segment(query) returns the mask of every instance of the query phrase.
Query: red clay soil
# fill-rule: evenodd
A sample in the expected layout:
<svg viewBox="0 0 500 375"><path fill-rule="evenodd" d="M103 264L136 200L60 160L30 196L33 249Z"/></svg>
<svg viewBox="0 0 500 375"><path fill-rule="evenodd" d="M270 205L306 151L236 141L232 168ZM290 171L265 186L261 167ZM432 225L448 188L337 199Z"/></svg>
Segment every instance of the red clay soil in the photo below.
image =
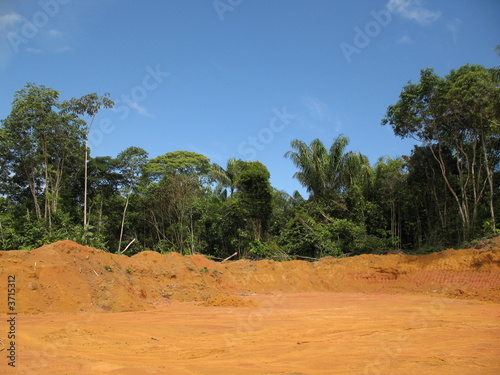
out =
<svg viewBox="0 0 500 375"><path fill-rule="evenodd" d="M104 311L115 312L148 310L152 308L152 304L164 301L203 301L220 294L332 292L426 294L500 302L500 236L479 249L453 250L419 256L397 255L364 255L342 259L324 258L314 263L303 261L276 262L269 260L256 261L242 260L222 264L211 261L201 255L185 256L175 253L163 255L156 252L146 251L132 256L118 255L79 245L71 241L63 241L41 247L32 251L0 251L0 292L5 294L7 275L16 275L17 312L25 313ZM7 305L0 303L0 313L6 313Z"/></svg>
<svg viewBox="0 0 500 375"><path fill-rule="evenodd" d="M174 253L164 255L148 251L130 257L111 254L65 240L30 251L0 251L0 322L0 374L288 374L500 374L500 236L476 249L452 250L422 256L394 255L363 255L344 259L325 258L313 263L302 261L277 262L240 260L223 264L211 261L200 255L184 256ZM9 366L9 323L7 289L10 276L15 276L16 347L16 368Z"/></svg>

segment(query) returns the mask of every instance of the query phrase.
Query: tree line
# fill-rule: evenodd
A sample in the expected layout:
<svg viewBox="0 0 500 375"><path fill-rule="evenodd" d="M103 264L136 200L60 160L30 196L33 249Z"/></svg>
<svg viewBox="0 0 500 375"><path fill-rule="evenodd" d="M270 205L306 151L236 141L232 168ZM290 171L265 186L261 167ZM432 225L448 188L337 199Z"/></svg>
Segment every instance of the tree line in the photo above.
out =
<svg viewBox="0 0 500 375"><path fill-rule="evenodd" d="M80 98L60 100L58 90L30 83L15 93L10 114L0 124L0 248L5 249L30 249L59 240L68 239L112 252L132 254L145 250L164 252L201 253L222 259L237 252L241 258L272 258L339 256L396 251L428 251L459 244L496 232L500 206L500 92L498 68L489 69L476 65L465 65L442 78L429 68L422 69L419 82L403 86L398 102L389 106L381 125L390 125L397 136L415 139L416 143L410 155L394 158L386 156L371 164L367 157L359 152L348 151L349 138L340 135L327 146L317 139L309 143L294 139L285 155L298 169L294 176L308 192L306 199L296 192L291 195L271 187L269 170L260 162L231 159L223 166L213 163L203 154L176 150L152 159L143 148L129 147L115 156L90 157L87 135L98 112L115 105L107 95L88 94Z"/></svg>

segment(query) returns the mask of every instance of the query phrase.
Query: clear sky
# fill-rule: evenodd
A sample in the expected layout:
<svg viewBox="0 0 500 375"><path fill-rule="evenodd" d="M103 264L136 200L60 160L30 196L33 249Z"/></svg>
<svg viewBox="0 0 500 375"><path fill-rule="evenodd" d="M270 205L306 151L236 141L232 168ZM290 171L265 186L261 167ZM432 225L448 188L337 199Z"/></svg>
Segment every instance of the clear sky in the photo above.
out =
<svg viewBox="0 0 500 375"><path fill-rule="evenodd" d="M500 65L500 60L493 47L500 43L500 0L362 0L356 1L322 0L0 0L0 119L9 114L14 92L30 81L60 90L61 99L108 92L116 103L115 109L102 111L94 123L90 139L93 156L114 156L129 146L143 147L153 157L177 150L197 151L224 166L230 157L261 161L270 169L272 186L290 193L301 187L292 177L296 169L290 160L283 157L293 139L309 142L318 137L329 147L335 137L342 134L350 138L349 150L356 150L368 156L372 164L385 154L394 157L410 154L413 142L396 138L391 129L380 125L388 106L396 102L403 86L410 80L418 82L420 69L432 66L440 76L467 63L492 67Z"/></svg>

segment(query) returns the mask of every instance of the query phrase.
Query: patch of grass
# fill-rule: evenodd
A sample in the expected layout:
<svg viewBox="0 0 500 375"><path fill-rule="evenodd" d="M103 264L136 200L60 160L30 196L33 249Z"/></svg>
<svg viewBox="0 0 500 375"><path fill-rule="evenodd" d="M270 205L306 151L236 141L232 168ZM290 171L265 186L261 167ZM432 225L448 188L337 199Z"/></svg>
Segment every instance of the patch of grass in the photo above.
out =
<svg viewBox="0 0 500 375"><path fill-rule="evenodd" d="M132 274L133 270L131 266L129 266L126 270L126 271L128 274Z"/></svg>
<svg viewBox="0 0 500 375"><path fill-rule="evenodd" d="M218 269L214 269L212 272L212 275L217 277L218 276L222 274L222 272L217 270Z"/></svg>
<svg viewBox="0 0 500 375"><path fill-rule="evenodd" d="M208 268L206 267L202 267L204 268L200 268L199 271L201 273L206 273L208 272Z"/></svg>
<svg viewBox="0 0 500 375"><path fill-rule="evenodd" d="M104 267L106 271L111 272L113 272L113 267L109 265L105 265Z"/></svg>

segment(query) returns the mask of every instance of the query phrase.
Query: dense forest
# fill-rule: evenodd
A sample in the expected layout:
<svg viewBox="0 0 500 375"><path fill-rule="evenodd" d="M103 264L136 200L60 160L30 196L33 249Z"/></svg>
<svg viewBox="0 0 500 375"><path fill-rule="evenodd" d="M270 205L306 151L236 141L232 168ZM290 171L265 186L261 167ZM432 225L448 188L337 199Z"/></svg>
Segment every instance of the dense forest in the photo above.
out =
<svg viewBox="0 0 500 375"><path fill-rule="evenodd" d="M340 136L325 145L318 138L309 143L294 139L284 157L297 167L294 177L304 186L309 195L306 199L296 192L292 195L272 188L268 169L261 162L230 159L222 166L211 162L206 156L189 151L173 151L150 159L147 150L131 146L115 156L90 157L88 137L94 118L115 104L107 95L88 94L80 98L60 100L58 90L30 83L15 93L10 114L0 124L0 249L30 249L58 240L67 239L112 252L131 254L146 250L162 252L199 253L223 259L237 252L240 258L267 258L339 256L397 251L428 251L461 244L499 231L496 224L500 215L500 98L499 69L466 64L442 78L429 68L421 70L420 81L403 86L398 102L388 107L382 125L391 126L396 136L415 139L415 145L411 155L396 158L384 157L373 163L360 152L348 151L348 137Z"/></svg>

